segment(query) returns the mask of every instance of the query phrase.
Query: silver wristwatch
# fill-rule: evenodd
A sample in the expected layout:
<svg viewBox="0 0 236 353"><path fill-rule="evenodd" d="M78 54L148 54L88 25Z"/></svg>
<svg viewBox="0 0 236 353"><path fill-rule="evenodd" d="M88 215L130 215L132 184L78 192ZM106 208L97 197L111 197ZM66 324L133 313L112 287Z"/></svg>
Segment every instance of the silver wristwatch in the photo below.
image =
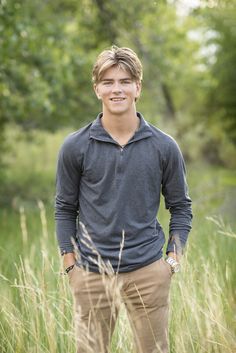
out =
<svg viewBox="0 0 236 353"><path fill-rule="evenodd" d="M176 273L180 271L180 263L175 260L175 259L171 257L167 257L165 261L170 265L172 273Z"/></svg>

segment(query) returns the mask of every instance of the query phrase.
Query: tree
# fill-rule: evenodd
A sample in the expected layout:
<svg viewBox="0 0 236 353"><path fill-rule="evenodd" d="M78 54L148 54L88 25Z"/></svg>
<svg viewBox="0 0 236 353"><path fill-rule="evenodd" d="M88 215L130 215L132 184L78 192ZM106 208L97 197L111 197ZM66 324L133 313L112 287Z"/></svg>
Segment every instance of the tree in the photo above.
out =
<svg viewBox="0 0 236 353"><path fill-rule="evenodd" d="M66 125L77 127L94 119L99 109L90 81L92 65L96 56L101 50L114 44L121 46L131 46L139 55L144 65L144 89L138 108L155 123L163 121L171 127L171 134L175 133L184 139L187 131L191 132L201 123L208 124L213 132L211 120L218 126L222 125L231 138L235 140L235 111L234 92L235 32L231 23L235 12L227 0L216 1L217 7L213 9L202 9L195 11L184 17L179 17L176 11L176 1L162 0L149 2L140 0L130 3L124 0L107 1L103 0L56 0L52 2L45 0L26 1L10 0L2 3L0 10L0 40L1 50L0 71L0 127L2 132L5 123L14 122L28 130L36 128L54 130ZM190 31L204 30L205 29L218 34L204 44L191 40ZM217 49L215 54L216 62L206 60L199 56L200 49L213 43Z"/></svg>
<svg viewBox="0 0 236 353"><path fill-rule="evenodd" d="M16 122L26 129L39 128L54 130L66 124L73 124L79 126L81 122L86 120L85 116L93 116L96 109L91 90L90 77L91 63L93 59L92 53L88 56L84 51L80 42L78 17L80 3L72 0L65 3L60 1L55 2L27 0L23 2L6 2L1 8L0 17L2 25L1 30L1 76L0 81L1 93L1 118L3 122ZM82 89L86 94L81 94Z"/></svg>
<svg viewBox="0 0 236 353"><path fill-rule="evenodd" d="M214 44L216 48L215 57L215 61L211 68L211 72L214 82L209 93L207 107L211 116L211 121L214 125L216 122L220 124L226 132L235 145L236 143L236 102L235 98L236 90L236 72L235 68L236 58L236 33L235 29L236 7L236 3L234 0L231 2L225 1L221 1L218 7L210 11L208 10L206 14L210 27L215 31L215 35L209 40L210 44Z"/></svg>

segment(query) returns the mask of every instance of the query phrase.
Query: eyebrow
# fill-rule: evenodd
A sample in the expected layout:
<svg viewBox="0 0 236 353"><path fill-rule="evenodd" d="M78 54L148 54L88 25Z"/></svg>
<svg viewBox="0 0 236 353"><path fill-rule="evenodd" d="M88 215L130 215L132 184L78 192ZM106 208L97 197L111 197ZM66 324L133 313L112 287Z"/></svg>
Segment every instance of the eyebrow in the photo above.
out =
<svg viewBox="0 0 236 353"><path fill-rule="evenodd" d="M114 81L114 79L108 78L104 79L101 79L100 83L101 82L105 82L110 81L108 82ZM119 79L119 81L129 80L132 81L132 78L128 77L124 77L124 78Z"/></svg>

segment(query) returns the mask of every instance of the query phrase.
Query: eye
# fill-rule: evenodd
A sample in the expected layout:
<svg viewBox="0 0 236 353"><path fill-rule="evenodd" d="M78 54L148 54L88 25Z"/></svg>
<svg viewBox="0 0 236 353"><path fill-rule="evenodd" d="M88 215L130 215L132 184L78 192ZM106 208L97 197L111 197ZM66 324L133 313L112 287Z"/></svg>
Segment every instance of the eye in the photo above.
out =
<svg viewBox="0 0 236 353"><path fill-rule="evenodd" d="M103 85L108 86L112 84L112 82L110 81L103 81Z"/></svg>
<svg viewBox="0 0 236 353"><path fill-rule="evenodd" d="M124 85L129 84L132 82L132 81L128 79L125 80L124 81L123 79L122 84L126 84Z"/></svg>

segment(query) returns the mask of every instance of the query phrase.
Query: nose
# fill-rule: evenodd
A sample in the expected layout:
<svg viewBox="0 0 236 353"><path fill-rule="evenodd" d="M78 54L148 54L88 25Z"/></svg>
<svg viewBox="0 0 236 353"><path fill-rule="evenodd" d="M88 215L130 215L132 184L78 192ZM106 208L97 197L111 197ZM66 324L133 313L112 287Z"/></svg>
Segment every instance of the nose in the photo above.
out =
<svg viewBox="0 0 236 353"><path fill-rule="evenodd" d="M113 86L112 87L112 92L115 93L120 93L122 90L121 84L118 82L114 82Z"/></svg>

